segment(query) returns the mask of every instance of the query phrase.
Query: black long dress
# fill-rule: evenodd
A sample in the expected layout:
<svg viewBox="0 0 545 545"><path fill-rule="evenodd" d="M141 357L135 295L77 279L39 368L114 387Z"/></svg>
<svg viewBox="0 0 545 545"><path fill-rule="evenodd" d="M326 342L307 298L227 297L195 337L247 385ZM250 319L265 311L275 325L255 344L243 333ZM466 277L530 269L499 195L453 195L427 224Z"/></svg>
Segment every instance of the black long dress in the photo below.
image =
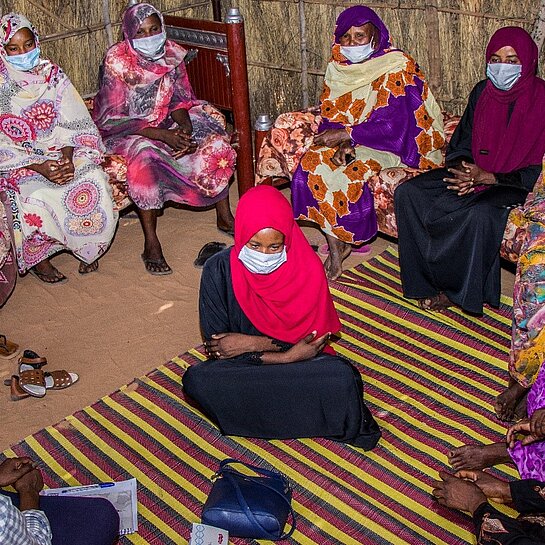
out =
<svg viewBox="0 0 545 545"><path fill-rule="evenodd" d="M453 190L449 190L443 178L452 176L446 168L458 167L462 160L473 163L471 146L473 118L477 101L486 84L485 80L477 83L470 96L464 114L451 139L446 155L446 167L426 172L400 185L395 191L394 200L397 223L402 286L405 297L420 299L432 297L442 292L454 303L470 313L482 314L484 302L497 307L500 301L500 248L510 209L523 203L539 177L542 165L531 165L509 173L496 173L497 184L482 191L460 196Z"/></svg>
<svg viewBox="0 0 545 545"><path fill-rule="evenodd" d="M187 394L199 404L205 414L218 425L223 434L271 439L322 437L352 444L368 451L375 446L382 434L363 400L363 386L360 374L349 362L341 357L323 354L309 360L288 364L266 365L259 364L255 354L248 353L228 360L209 360L190 367L183 375L183 387ZM230 248L208 259L204 267L200 289L200 319L203 338L208 341L215 333L236 332L251 335L262 335L250 322L238 304L233 291L229 258ZM274 341L286 351L292 345L279 341Z"/></svg>

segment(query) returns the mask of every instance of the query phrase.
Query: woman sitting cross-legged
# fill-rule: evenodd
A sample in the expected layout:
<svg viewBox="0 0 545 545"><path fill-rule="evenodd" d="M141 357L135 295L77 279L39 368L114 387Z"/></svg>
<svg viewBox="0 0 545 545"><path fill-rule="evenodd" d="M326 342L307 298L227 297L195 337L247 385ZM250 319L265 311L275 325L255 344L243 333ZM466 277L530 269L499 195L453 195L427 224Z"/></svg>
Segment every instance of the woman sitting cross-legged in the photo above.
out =
<svg viewBox="0 0 545 545"><path fill-rule="evenodd" d="M524 202L538 178L545 149L545 81L537 77L538 48L524 28L504 27L493 35L486 49L487 79L478 83L472 91L464 114L451 139L446 158L447 167L422 174L399 186L395 191L394 200L398 228L401 275L404 296L418 300L423 309L441 311L454 304L471 313L482 314L484 302L497 307L500 301L500 248L510 209Z"/></svg>
<svg viewBox="0 0 545 545"><path fill-rule="evenodd" d="M162 14L151 5L143 3L130 6L123 15L124 40L108 49L102 68L101 86L94 103L93 116L102 134L109 152L122 155L127 159L127 182L129 195L137 207L145 238L142 257L147 271L154 275L170 274L172 270L166 261L156 231L158 212L168 200L196 207L216 206L217 225L220 230L232 234L233 220L228 201L229 181L234 171L236 155L226 131L223 115L207 103L196 99L189 81L184 62L186 51L173 41L167 40Z"/></svg>
<svg viewBox="0 0 545 545"><path fill-rule="evenodd" d="M83 274L96 270L98 264L97 260L107 249L114 235L117 223L117 214L114 210L108 177L100 166L103 148L99 133L91 119L83 101L67 77L58 66L40 56L39 38L31 23L22 15L11 13L0 18L0 165L0 194L5 191L6 199L5 206L12 214L13 239L19 272L30 271L43 282L56 283L67 281L66 277L51 264L50 257L62 250L70 250L80 261L79 272Z"/></svg>
<svg viewBox="0 0 545 545"><path fill-rule="evenodd" d="M292 176L292 201L295 218L315 222L325 234L329 247L329 256L324 265L329 279L337 279L342 272L342 262L351 252L351 245L359 245L377 235L377 225L373 197L366 181L382 169L403 166L422 168L436 168L442 161L441 149L444 143L442 114L415 60L391 45L389 31L373 9L362 6L354 6L342 11L336 22L331 59L327 67L320 103L320 116L307 124L301 120L314 118L309 112L285 114L279 117L261 149L257 168L258 182L269 176ZM308 134L309 123L318 135Z"/></svg>
<svg viewBox="0 0 545 545"><path fill-rule="evenodd" d="M200 287L200 322L209 360L190 367L183 375L184 390L220 428L223 434L251 437L278 438L324 437L353 444L368 450L375 447L381 432L363 401L363 388L360 374L348 361L338 356L328 344L329 337L341 328L330 294L322 265L294 220L289 203L279 191L269 186L251 188L241 199L236 213L234 246L211 257L205 264Z"/></svg>

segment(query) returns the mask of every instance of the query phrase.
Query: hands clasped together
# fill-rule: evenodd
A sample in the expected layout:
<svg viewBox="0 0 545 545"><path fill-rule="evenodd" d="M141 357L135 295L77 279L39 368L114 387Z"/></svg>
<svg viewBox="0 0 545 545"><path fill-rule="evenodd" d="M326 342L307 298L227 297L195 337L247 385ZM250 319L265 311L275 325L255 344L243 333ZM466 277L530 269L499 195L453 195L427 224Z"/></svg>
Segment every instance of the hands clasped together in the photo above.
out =
<svg viewBox="0 0 545 545"><path fill-rule="evenodd" d="M38 493L43 489L43 482L41 473L37 468L37 464L27 457L20 458L9 458L3 461L0 465L0 487L4 487L12 485L21 494L25 492Z"/></svg>
<svg viewBox="0 0 545 545"><path fill-rule="evenodd" d="M192 128L182 127L184 128L164 129L159 129L161 132L158 139L165 143L172 148L171 155L176 159L186 155L189 155L195 152L197 148L197 144L192 137Z"/></svg>
<svg viewBox="0 0 545 545"><path fill-rule="evenodd" d="M64 185L72 181L74 177L75 168L72 157L73 152L73 148L68 147L61 150L62 155L60 159L56 160L48 160L42 163L38 163L31 165L28 167L57 185Z"/></svg>
<svg viewBox="0 0 545 545"><path fill-rule="evenodd" d="M343 129L332 129L330 130L326 130L315 137L313 143L316 145L337 149L331 160L336 166L347 165L356 158L356 154L354 146L351 143L350 135Z"/></svg>
<svg viewBox="0 0 545 545"><path fill-rule="evenodd" d="M452 475L441 471L439 475L441 480L437 480L432 483L433 489L432 493L441 505L473 513L481 504L489 499L497 503L508 503L512 501L509 483L501 480L483 471L477 470L461 470ZM520 443L524 446L537 441L545 440L545 408L535 411L530 418L524 419L510 427L507 432L506 439L507 444L510 448L514 447L518 435L524 435Z"/></svg>
<svg viewBox="0 0 545 545"><path fill-rule="evenodd" d="M475 164L462 161L460 166L456 168L452 167L447 170L452 174L452 177L444 177L444 181L449 184L447 188L456 191L459 196L465 195L474 191L475 186L480 185L493 185L497 182L494 174L487 172L479 167Z"/></svg>
<svg viewBox="0 0 545 545"><path fill-rule="evenodd" d="M220 333L212 335L210 340L205 341L204 346L209 357L217 359L230 359L245 353L259 352L270 353L270 362L268 357L263 358L263 363L291 363L313 358L324 349L330 337L330 332L318 337L315 331L302 339L285 352L280 352L278 347L274 344L270 338L236 333Z"/></svg>

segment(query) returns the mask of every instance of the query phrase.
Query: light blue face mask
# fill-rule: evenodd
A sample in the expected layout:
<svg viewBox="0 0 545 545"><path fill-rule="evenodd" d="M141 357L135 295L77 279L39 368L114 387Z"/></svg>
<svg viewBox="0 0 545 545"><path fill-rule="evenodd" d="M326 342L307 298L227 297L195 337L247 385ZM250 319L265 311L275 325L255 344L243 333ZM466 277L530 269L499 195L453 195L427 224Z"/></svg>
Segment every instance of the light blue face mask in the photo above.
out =
<svg viewBox="0 0 545 545"><path fill-rule="evenodd" d="M367 44L356 46L341 46L340 51L350 62L354 63L358 63L362 62L367 59L372 55L374 51L373 46L371 41Z"/></svg>
<svg viewBox="0 0 545 545"><path fill-rule="evenodd" d="M287 261L287 255L285 245L282 252L267 254L251 249L244 245L241 250L238 257L243 264L250 272L258 274L269 274L278 269L281 265Z"/></svg>
<svg viewBox="0 0 545 545"><path fill-rule="evenodd" d="M495 87L500 90L507 91L512 88L521 76L522 72L522 65L503 63L488 63L486 71L487 76Z"/></svg>
<svg viewBox="0 0 545 545"><path fill-rule="evenodd" d="M16 69L22 71L28 71L34 68L39 64L40 56L40 47L35 47L34 49L24 54L12 55L11 56L7 55L4 58Z"/></svg>
<svg viewBox="0 0 545 545"><path fill-rule="evenodd" d="M166 33L163 29L161 33L142 38L134 39L132 41L133 48L140 53L147 59L152 60L157 60L164 56L165 52L164 47L166 40Z"/></svg>

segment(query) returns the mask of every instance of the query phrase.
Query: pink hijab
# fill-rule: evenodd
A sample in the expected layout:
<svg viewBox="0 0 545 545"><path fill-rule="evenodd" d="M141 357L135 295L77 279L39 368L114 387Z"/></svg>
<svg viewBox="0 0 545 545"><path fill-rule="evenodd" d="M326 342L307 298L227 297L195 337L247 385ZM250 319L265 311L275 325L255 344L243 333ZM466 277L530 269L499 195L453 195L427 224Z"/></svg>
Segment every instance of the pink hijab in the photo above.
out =
<svg viewBox="0 0 545 545"><path fill-rule="evenodd" d="M230 255L232 282L236 299L244 313L255 327L265 335L294 344L315 330L318 336L339 331L341 327L329 290L322 263L310 246L300 228L293 218L292 208L286 198L275 188L263 185L252 188L243 195L238 204L235 221L234 247ZM266 275L255 274L249 271L238 258L241 248L259 231L266 228L273 228L284 234L288 260L275 271ZM328 353L334 353L330 347L326 347Z"/></svg>
<svg viewBox="0 0 545 545"><path fill-rule="evenodd" d="M504 46L511 46L516 52L522 64L522 75L512 88L507 91L498 90L489 80L479 98L475 110L472 137L472 151L475 164L488 172L497 173L508 173L527 166L540 164L545 153L545 118L542 113L545 109L545 81L536 76L538 53L537 46L529 34L521 27L505 27L495 32L487 46L486 61L488 63L492 55ZM508 112L511 104L514 106L509 120Z"/></svg>

